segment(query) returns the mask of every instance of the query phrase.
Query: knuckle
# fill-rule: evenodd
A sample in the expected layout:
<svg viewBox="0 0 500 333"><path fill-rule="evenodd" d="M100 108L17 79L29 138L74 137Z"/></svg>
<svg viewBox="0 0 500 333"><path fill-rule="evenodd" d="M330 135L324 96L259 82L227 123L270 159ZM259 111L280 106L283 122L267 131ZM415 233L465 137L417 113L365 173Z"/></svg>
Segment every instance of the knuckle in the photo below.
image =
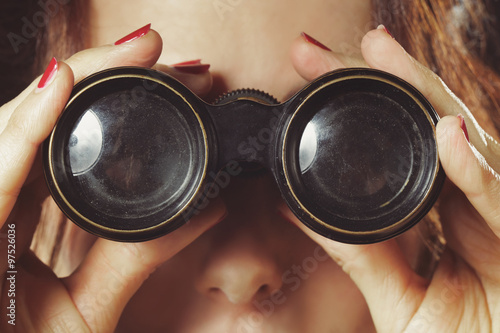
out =
<svg viewBox="0 0 500 333"><path fill-rule="evenodd" d="M488 165L484 163L483 168L484 168L482 185L483 191L483 196L489 204L491 211L487 214L491 219L496 220L500 217L500 207L498 203L500 199L500 175Z"/></svg>
<svg viewBox="0 0 500 333"><path fill-rule="evenodd" d="M87 326L85 325L79 320L72 318L72 316L67 316L63 315L58 315L50 319L48 323L47 323L51 330L55 333L67 333L71 332L78 333L86 333L90 332Z"/></svg>
<svg viewBox="0 0 500 333"><path fill-rule="evenodd" d="M118 267L116 267L114 260L108 256L107 256L105 252L104 252L102 256L104 265L104 269L110 274L107 276L114 278L108 278L108 284L116 284L121 286L127 283L128 277L126 272ZM110 285L106 286L104 287L110 287L108 286Z"/></svg>
<svg viewBox="0 0 500 333"><path fill-rule="evenodd" d="M496 196L494 197L500 196L500 176L490 165L485 162L484 162L482 166L484 170L483 175L484 173L483 182L483 187L487 193L488 192L491 195Z"/></svg>
<svg viewBox="0 0 500 333"><path fill-rule="evenodd" d="M27 122L19 116L19 112L15 112L11 117L8 122L7 127L11 135L15 137L24 137L28 132L29 134L29 127L28 122Z"/></svg>
<svg viewBox="0 0 500 333"><path fill-rule="evenodd" d="M127 284L137 279L142 279L142 274L148 275L150 272L150 264L149 262L141 250L140 245L135 243L124 243L126 244L121 244L118 250L122 258L126 258L127 265L123 265L117 268L116 265L108 259L108 266L112 269L115 276L118 282L122 284Z"/></svg>
<svg viewBox="0 0 500 333"><path fill-rule="evenodd" d="M25 112L22 110L16 110L9 120L5 131L9 136L11 140L16 141L22 145L31 148L37 148L38 144L33 137L37 132L35 127L41 125L29 119L26 119Z"/></svg>
<svg viewBox="0 0 500 333"><path fill-rule="evenodd" d="M93 66L89 63L89 59L95 58L92 57L93 49L87 49L74 54L70 58L66 60L66 64L68 64L74 74L75 78L75 83L94 72ZM98 58L95 62L104 61Z"/></svg>

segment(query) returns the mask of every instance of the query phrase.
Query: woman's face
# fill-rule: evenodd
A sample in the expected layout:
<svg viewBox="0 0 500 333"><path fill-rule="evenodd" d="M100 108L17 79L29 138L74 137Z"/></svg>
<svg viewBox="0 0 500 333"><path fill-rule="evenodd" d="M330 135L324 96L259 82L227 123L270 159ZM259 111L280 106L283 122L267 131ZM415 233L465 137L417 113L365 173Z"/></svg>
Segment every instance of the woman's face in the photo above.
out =
<svg viewBox="0 0 500 333"><path fill-rule="evenodd" d="M309 238L279 214L277 208L283 201L270 173L262 172L250 177L232 178L221 194L228 211L227 217L170 260L157 269L133 298L125 310L117 331L218 332L331 332L370 331L372 323L363 298L348 276ZM163 53L158 62L169 64L200 58L211 65L214 82L211 97L237 88L254 88L263 90L282 100L307 83L295 72L290 59L290 45L303 30L336 51L359 53L360 38L370 27L370 0L258 1L228 0L196 1L175 1L155 0L141 1L95 0L91 2L90 29L90 47L113 42L130 31L150 22L163 38Z"/></svg>

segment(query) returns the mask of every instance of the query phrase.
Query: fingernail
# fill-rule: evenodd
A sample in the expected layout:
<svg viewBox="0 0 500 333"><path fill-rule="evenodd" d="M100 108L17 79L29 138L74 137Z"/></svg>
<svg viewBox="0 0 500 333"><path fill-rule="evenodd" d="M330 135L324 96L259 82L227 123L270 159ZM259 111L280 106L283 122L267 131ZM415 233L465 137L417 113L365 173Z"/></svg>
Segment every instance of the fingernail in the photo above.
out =
<svg viewBox="0 0 500 333"><path fill-rule="evenodd" d="M151 25L152 24L148 24L143 27L131 33L115 42L114 45L119 45L125 43L130 42L141 37L145 35L150 31Z"/></svg>
<svg viewBox="0 0 500 333"><path fill-rule="evenodd" d="M393 35L392 35L386 27L382 24L380 24L377 28L377 29L382 30L384 30L390 37L394 39Z"/></svg>
<svg viewBox="0 0 500 333"><path fill-rule="evenodd" d="M54 56L51 60L37 86L37 91L44 89L47 86L52 82L55 77L56 74L58 69L58 63L55 57Z"/></svg>
<svg viewBox="0 0 500 333"><path fill-rule="evenodd" d="M460 121L460 126L463 131L466 138L468 142L470 142L468 132L466 125L465 120L462 114L460 114L456 117L458 117Z"/></svg>
<svg viewBox="0 0 500 333"><path fill-rule="evenodd" d="M199 63L201 64L189 64L185 65L181 64L177 64L170 66L172 67L176 70L182 73L191 74L202 74L208 72L210 65L208 64L203 64Z"/></svg>
<svg viewBox="0 0 500 333"><path fill-rule="evenodd" d="M332 50L312 37L304 32L302 32L301 35L306 41L314 45L319 47L324 50L328 51L332 51Z"/></svg>
<svg viewBox="0 0 500 333"><path fill-rule="evenodd" d="M197 60L192 60L178 63L171 65L172 67L179 66L196 65L200 65L201 63L201 59L195 59Z"/></svg>

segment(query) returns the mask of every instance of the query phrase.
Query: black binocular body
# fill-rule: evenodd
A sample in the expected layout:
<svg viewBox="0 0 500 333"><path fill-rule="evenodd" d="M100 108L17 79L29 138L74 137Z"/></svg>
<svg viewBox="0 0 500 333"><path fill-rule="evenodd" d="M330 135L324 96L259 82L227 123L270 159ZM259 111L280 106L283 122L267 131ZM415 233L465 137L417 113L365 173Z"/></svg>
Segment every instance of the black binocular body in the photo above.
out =
<svg viewBox="0 0 500 333"><path fill-rule="evenodd" d="M101 237L122 241L142 241L158 237L175 230L201 211L216 196L228 177L236 177L254 167L265 168L272 173L283 198L297 217L312 230L332 239L349 243L369 243L381 241L402 233L420 220L434 204L444 180L437 150L435 128L438 116L428 101L410 84L388 73L366 68L343 69L328 73L310 83L282 104L263 92L247 89L229 93L214 104L205 103L179 81L163 73L144 68L122 67L96 73L76 85L64 111L43 147L45 177L52 196L65 214L82 228Z"/></svg>

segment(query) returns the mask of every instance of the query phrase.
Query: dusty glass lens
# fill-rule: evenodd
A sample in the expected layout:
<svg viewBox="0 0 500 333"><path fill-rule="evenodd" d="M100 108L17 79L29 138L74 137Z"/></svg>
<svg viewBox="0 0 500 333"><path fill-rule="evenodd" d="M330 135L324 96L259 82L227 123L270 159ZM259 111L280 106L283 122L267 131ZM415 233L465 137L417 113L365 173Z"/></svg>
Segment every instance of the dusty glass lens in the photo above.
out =
<svg viewBox="0 0 500 333"><path fill-rule="evenodd" d="M438 163L432 122L422 109L422 105L405 91L383 81L367 79L360 77L337 82L312 93L298 109L290 124L285 140L286 150L285 163L291 190L301 210L310 213L318 223L310 226L319 230L343 230L347 233L374 232L397 224L410 218L424 202L433 183Z"/></svg>
<svg viewBox="0 0 500 333"><path fill-rule="evenodd" d="M155 213L176 202L188 185L193 166L193 138L186 122L179 110L166 100L152 94L146 94L140 103L134 103L132 96L126 91L112 94L102 98L91 105L78 121L71 134L67 147L67 154L72 175L71 180L85 201L93 208L107 215L120 218L134 218Z"/></svg>

